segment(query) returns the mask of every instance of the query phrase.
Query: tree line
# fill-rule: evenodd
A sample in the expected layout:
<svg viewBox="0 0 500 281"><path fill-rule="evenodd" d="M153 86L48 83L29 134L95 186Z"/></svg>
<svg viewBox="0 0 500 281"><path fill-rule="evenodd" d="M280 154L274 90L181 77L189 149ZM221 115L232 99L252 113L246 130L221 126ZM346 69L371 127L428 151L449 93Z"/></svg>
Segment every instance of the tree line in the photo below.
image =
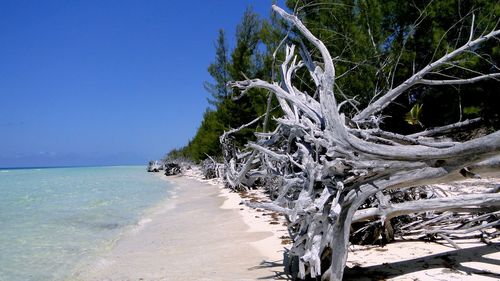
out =
<svg viewBox="0 0 500 281"><path fill-rule="evenodd" d="M477 32L488 32L497 25L500 17L500 5L498 1L486 0L459 1L451 0L402 2L395 0L382 1L378 0L288 0L285 5L323 42L334 57L336 69L335 93L339 103L348 108L353 115L372 101L381 93L402 82L417 70L464 43L470 38L469 30L472 25ZM184 147L170 151L167 156L171 158L187 158L197 162L209 156L221 156L219 138L223 132L242 126L264 115L267 109L271 110L270 117L261 119L233 134L233 140L236 146L241 146L254 138L254 132L273 130L273 119L282 115L272 94L264 90L254 89L244 93L228 87L227 82L255 78L280 83L284 79L275 74L284 58L283 44L290 42L298 46L310 47L308 42L302 42L296 31L272 14L267 18L261 18L249 6L244 13L236 29L234 48L230 49L224 30L220 30L216 39L214 61L207 68L213 80L204 84L211 96L202 121L195 135ZM484 130L499 129L500 112L496 107L498 100L493 79L471 84L430 87L424 84L413 87L379 115L382 129L405 134L481 116L481 125ZM500 46L497 40L491 40L479 48L464 53L450 63L450 71L432 74L431 78L473 77L476 73L471 73L468 68L484 73L497 72L496 66L500 58ZM314 88L306 70L295 74L299 90L315 96ZM320 61L319 53L311 53L313 60Z"/></svg>

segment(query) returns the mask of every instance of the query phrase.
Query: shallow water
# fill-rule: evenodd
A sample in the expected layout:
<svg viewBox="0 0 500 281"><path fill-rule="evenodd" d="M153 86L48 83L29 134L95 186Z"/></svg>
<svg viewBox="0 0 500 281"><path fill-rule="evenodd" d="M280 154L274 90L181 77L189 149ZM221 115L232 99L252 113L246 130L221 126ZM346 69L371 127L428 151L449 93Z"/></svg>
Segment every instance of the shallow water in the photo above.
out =
<svg viewBox="0 0 500 281"><path fill-rule="evenodd" d="M0 280L64 280L69 278L80 268L111 247L113 243L126 228L137 224L144 213L155 204L168 197L171 188L166 181L147 173L144 166L124 166L120 167L98 167L0 170Z"/></svg>

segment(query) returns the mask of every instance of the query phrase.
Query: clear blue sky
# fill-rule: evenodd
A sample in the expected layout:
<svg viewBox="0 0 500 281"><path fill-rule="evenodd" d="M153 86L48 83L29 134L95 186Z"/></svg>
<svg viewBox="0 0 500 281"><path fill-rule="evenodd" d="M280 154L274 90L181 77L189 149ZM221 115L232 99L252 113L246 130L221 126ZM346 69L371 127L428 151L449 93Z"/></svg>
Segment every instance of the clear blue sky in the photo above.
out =
<svg viewBox="0 0 500 281"><path fill-rule="evenodd" d="M170 149L184 145L195 133L206 107L208 95L203 88L203 82L211 80L206 70L214 58L214 43L219 28L223 28L233 42L235 28L248 4L263 17L269 16L272 0L130 1L85 0L77 1L0 0L0 167L82 165L142 164L149 159L161 158Z"/></svg>

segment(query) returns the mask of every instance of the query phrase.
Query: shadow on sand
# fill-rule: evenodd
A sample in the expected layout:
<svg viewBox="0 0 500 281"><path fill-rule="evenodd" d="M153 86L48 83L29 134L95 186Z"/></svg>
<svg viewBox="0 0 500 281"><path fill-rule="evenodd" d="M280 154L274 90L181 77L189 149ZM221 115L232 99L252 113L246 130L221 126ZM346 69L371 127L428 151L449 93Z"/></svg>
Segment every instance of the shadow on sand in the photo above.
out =
<svg viewBox="0 0 500 281"><path fill-rule="evenodd" d="M470 262L482 263L499 266L500 269L500 260L486 257L485 256L500 251L500 243L496 243L489 245L479 246L471 248L463 249L407 260L364 267L345 268L344 280L384 280L397 277L402 275L430 269L441 269L444 274L453 272L470 275L475 274L487 277L500 279L500 272L492 272L464 265L463 263ZM248 270L268 268L275 274L258 278L260 280L292 280L291 276L284 271L284 264L282 259L277 261L263 261L258 265Z"/></svg>
<svg viewBox="0 0 500 281"><path fill-rule="evenodd" d="M268 268L275 274L271 274L268 276L263 276L258 278L258 280L292 280L291 277L284 272L284 267L283 260L280 260L276 261L263 261L257 266L251 268L248 270L257 269Z"/></svg>
<svg viewBox="0 0 500 281"><path fill-rule="evenodd" d="M346 268L344 276L344 280L383 280L396 277L402 275L429 269L442 269L443 272L462 272L468 275L475 274L487 277L496 278L500 279L500 272L492 272L479 269L464 265L461 263L470 262L486 263L500 267L500 260L489 258L484 256L490 254L495 253L500 251L500 243L493 244L464 249L407 260L364 267L360 267Z"/></svg>

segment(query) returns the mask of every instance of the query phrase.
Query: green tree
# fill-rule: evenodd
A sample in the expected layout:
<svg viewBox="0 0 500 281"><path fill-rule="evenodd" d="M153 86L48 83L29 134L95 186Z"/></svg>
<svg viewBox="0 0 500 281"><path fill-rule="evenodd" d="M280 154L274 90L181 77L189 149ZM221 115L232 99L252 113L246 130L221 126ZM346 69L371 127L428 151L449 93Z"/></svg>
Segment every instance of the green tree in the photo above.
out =
<svg viewBox="0 0 500 281"><path fill-rule="evenodd" d="M347 98L354 98L363 106L392 86L401 83L419 69L468 40L473 13L475 17L475 36L492 29L500 17L500 5L499 1L483 0L460 1L452 0L431 1L425 0L408 3L395 0L288 0L287 4L319 39L323 41L334 57L336 68L336 87L334 91L340 103ZM279 81L278 69L283 57L282 49L273 57L275 51L288 31L288 27L273 15L268 20L261 20L249 7L244 13L241 21L236 28L235 49L229 50L225 33L220 29L215 45L215 60L207 69L214 81L205 83L205 88L211 95L209 102L213 107L205 113L204 119L195 137L179 153L195 159L205 158L205 154L220 154L218 136L225 130L238 127L265 113L268 103L268 92L260 90L252 90L240 97L241 92L226 88L227 81L244 80L248 77ZM467 118L481 116L487 120L489 126L500 128L497 95L492 81L484 81L471 85L429 87L421 85L411 88L406 95L401 95L395 103L384 110L381 115L390 117L384 119L383 128L403 133L412 133L416 126L408 123L406 118L417 103L421 109L418 115L418 123L426 127L437 126ZM500 48L494 40L473 51L479 54L486 52L492 55L485 57L476 57L471 53L465 54L454 62L459 68L442 72L449 76L472 77L464 68L473 68L484 73L490 73L498 69L491 69L491 62L498 65ZM254 137L253 132L263 129L261 121L252 127L246 128L234 135L238 145L242 145ZM306 70L302 69L296 74L301 82L295 86L313 96L311 81ZM287 42L300 45L294 30L290 30ZM347 116L356 112L356 105L347 104ZM449 112L448 116L435 117L439 112ZM319 60L318 53L312 52L313 59Z"/></svg>
<svg viewBox="0 0 500 281"><path fill-rule="evenodd" d="M374 0L361 1L343 0L290 0L286 2L290 9L295 9L297 14L308 28L324 43L334 57L337 75L335 92L339 101L354 97L360 102L367 103L371 98L384 84L383 75L379 79L376 73L383 74L381 48L382 43L387 36L381 28L383 18L382 7L385 2ZM301 89L310 93L313 88L309 83L308 74L304 72L305 78ZM314 60L319 61L319 53L315 52L311 54ZM310 51L315 49L306 42L306 46Z"/></svg>
<svg viewBox="0 0 500 281"><path fill-rule="evenodd" d="M251 91L244 95L240 92L229 90L226 86L227 82L233 80L243 80L251 76L262 76L270 71L264 70L263 57L259 50L262 23L258 16L251 8L247 8L241 20L236 29L236 42L234 50L229 53L224 31L220 29L215 46L215 61L207 68L214 82L204 82L205 89L212 95L208 102L214 107L207 110L196 134L186 147L173 151L173 155L182 155L197 161L204 159L208 155L217 156L221 154L219 138L223 131L238 127L249 122L266 111L267 92L259 91ZM237 146L241 145L252 137L257 125L242 130L234 135Z"/></svg>
<svg viewBox="0 0 500 281"><path fill-rule="evenodd" d="M339 0L290 0L286 2L290 9L294 9L303 22L319 39L323 41L334 57L337 77L335 93L339 101L354 97L362 106L367 104L374 96L385 92L393 86L401 83L418 70L468 40L474 14L476 35L492 30L500 16L500 5L499 1L483 0L459 1L454 0L401 2L396 0L361 0L357 1ZM488 121L490 126L499 126L499 118L498 110L492 107L495 97L491 81L484 81L473 85L428 87L422 85L411 88L406 95L398 98L397 102L384 110L382 114L391 118L384 118L384 128L404 133L411 133L416 127L407 123L404 117L416 103L425 105L422 110L422 124L427 127L442 125L480 115ZM485 57L476 56L472 53L465 54L454 62L459 67L441 72L449 77L470 77L474 75L463 68L472 68L484 73L492 72L490 61L498 65L498 44L492 41L473 51L480 54L484 52L493 55ZM300 90L308 91L310 81L306 76ZM446 116L438 118L436 114L442 112L449 112ZM467 65L462 65L459 61L467 61ZM313 53L313 58L319 54ZM351 113L356 112L353 107Z"/></svg>
<svg viewBox="0 0 500 281"><path fill-rule="evenodd" d="M384 7L384 27L392 36L392 40L386 43L387 53L400 55L398 66L394 76L394 83L399 84L418 70L454 49L466 43L470 37L473 18L474 18L474 38L482 33L491 31L498 22L500 15L500 3L496 1L483 0L461 1L446 0L444 1L418 1L411 5L401 5L396 1L389 1ZM421 123L427 127L439 126L473 117L482 116L488 126L498 127L500 122L497 109L492 106L497 103L495 89L491 81L485 80L475 84L454 86L429 87L424 85L413 87L406 96L401 96L396 104L389 107L383 112L394 117L386 120L385 124L386 128L397 128L401 131L406 133L418 128L408 126L401 116L406 115L415 104L423 104ZM476 74L464 69L468 68L483 73L490 73L494 70L491 63L498 65L499 59L499 53L494 51L499 45L493 41L482 45L474 51L462 55L446 66L447 70L441 69L428 76L429 79L440 79L458 77L471 77ZM486 58L480 55L484 53L490 53ZM472 108L476 109L471 111L463 110ZM445 117L441 114L446 111Z"/></svg>
<svg viewBox="0 0 500 281"><path fill-rule="evenodd" d="M258 50L260 40L261 22L257 14L249 7L245 11L242 20L236 29L236 45L231 54L231 59L229 67L229 72L231 80L244 80L248 77L258 77L262 72L260 69L262 65L261 57ZM266 99L266 93L260 90L250 91L244 94L239 91L234 90L231 97L224 100L218 107L219 120L227 129L236 128L251 121L265 111ZM256 127L248 127L234 134L236 145L243 145L248 139L252 139Z"/></svg>
<svg viewBox="0 0 500 281"><path fill-rule="evenodd" d="M188 147L188 153L191 159L198 161L205 159L207 156L205 155L221 155L221 149L219 143L219 137L223 131L223 126L218 120L217 116L217 112L207 109L205 112L202 122L195 136Z"/></svg>
<svg viewBox="0 0 500 281"><path fill-rule="evenodd" d="M204 85L205 89L212 95L212 98L209 98L209 103L216 106L225 99L229 97L230 92L226 84L230 81L229 67L228 48L225 36L224 30L220 28L217 40L215 46L216 51L215 62L211 63L208 68L208 72L212 77L215 83L205 82Z"/></svg>

